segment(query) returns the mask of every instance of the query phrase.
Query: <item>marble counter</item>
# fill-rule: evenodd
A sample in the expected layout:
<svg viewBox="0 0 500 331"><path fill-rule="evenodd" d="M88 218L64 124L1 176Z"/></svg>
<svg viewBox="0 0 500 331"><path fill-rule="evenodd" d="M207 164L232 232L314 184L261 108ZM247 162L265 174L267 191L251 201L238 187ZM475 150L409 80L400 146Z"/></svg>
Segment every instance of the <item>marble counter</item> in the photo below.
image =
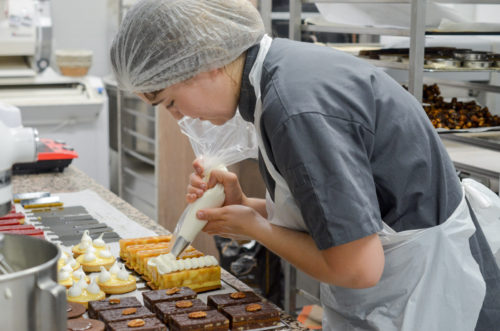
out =
<svg viewBox="0 0 500 331"><path fill-rule="evenodd" d="M102 198L126 215L130 219L155 232L160 235L165 234L169 234L170 232L113 193L96 182L84 173L73 166L70 166L61 173L51 173L31 175L14 175L12 181L13 189L13 193L17 193L43 191L54 193L63 192L75 192L87 189L94 191ZM226 271L222 270L221 278L227 283L239 291L250 290L248 286ZM283 329L299 330L308 330L292 317L282 312L281 316L282 320L289 326Z"/></svg>

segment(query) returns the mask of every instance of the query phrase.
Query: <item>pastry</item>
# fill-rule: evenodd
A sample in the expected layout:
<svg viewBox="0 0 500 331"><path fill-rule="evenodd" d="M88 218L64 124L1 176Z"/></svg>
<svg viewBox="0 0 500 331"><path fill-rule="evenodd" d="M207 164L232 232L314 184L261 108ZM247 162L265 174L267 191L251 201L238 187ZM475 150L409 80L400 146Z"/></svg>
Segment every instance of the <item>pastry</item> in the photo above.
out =
<svg viewBox="0 0 500 331"><path fill-rule="evenodd" d="M131 330L138 331L167 331L167 327L156 318L154 316L153 318L135 319L126 321L116 322L108 324L108 330L113 331Z"/></svg>
<svg viewBox="0 0 500 331"><path fill-rule="evenodd" d="M86 252L86 253L77 257L77 261L82 265L85 272L99 272L102 265L104 267L109 270L116 260L107 247L104 249L96 250L91 246Z"/></svg>
<svg viewBox="0 0 500 331"><path fill-rule="evenodd" d="M143 251L137 252L137 264L134 268L135 271L144 276L144 278L148 281L152 280L152 275L150 270L147 268L149 259L162 255L166 255L170 252L170 248L165 248L163 249L159 249ZM184 259L191 258L200 257L204 256L204 254L188 245L185 251L181 253L178 259Z"/></svg>
<svg viewBox="0 0 500 331"><path fill-rule="evenodd" d="M87 283L91 282L90 281L89 277L85 275L81 267L77 270L76 271L72 271L71 267L69 265L65 265L58 273L58 283L63 286L67 288L71 287L74 281L77 282L83 277Z"/></svg>
<svg viewBox="0 0 500 331"><path fill-rule="evenodd" d="M67 310L66 308L67 314L67 318L70 319L77 318L81 316L85 313L86 310L84 306L81 304L73 302L67 302Z"/></svg>
<svg viewBox="0 0 500 331"><path fill-rule="evenodd" d="M99 318L99 313L106 310L114 309L137 308L142 306L138 299L135 297L125 297L121 298L111 298L106 300L96 301L89 302L88 310L88 314L90 318Z"/></svg>
<svg viewBox="0 0 500 331"><path fill-rule="evenodd" d="M171 316L179 314L183 314L195 311L203 311L215 309L212 307L210 307L200 300L198 299L192 299L190 300L183 300L167 302L158 302L154 307L154 311L156 314L156 316L166 324L169 325L170 323Z"/></svg>
<svg viewBox="0 0 500 331"><path fill-rule="evenodd" d="M116 261L115 263L108 272L102 265L100 268L101 272L97 278L98 284L103 291L108 294L120 294L130 292L136 290L136 278L128 272L126 271L124 266L119 267Z"/></svg>
<svg viewBox="0 0 500 331"><path fill-rule="evenodd" d="M133 245L148 244L153 243L166 242L170 242L172 237L172 235L164 235L162 236L143 237L141 238L121 239L119 240L120 250L120 257L125 260L125 251L126 247Z"/></svg>
<svg viewBox="0 0 500 331"><path fill-rule="evenodd" d="M218 311L223 307L235 305L243 305L251 303L260 302L261 298L251 291L246 291L242 292L236 292L223 294L213 295L209 295L207 298L207 305L215 307Z"/></svg>
<svg viewBox="0 0 500 331"><path fill-rule="evenodd" d="M198 311L184 314L172 315L171 320L170 331L195 330L202 330L206 331L213 330L229 330L229 320L223 315L219 312L215 310L211 310L207 311Z"/></svg>
<svg viewBox="0 0 500 331"><path fill-rule="evenodd" d="M72 319L68 320L67 325L67 330L70 331L83 331L81 330L90 331L104 331L105 329L105 324L101 321L93 319L90 319L78 318L76 319Z"/></svg>
<svg viewBox="0 0 500 331"><path fill-rule="evenodd" d="M176 260L172 254L165 254L148 260L148 268L151 274L151 281L147 283L151 288L158 289L186 286L197 292L205 291L220 288L221 284L220 279L220 275L221 271L217 261L214 256L206 256L195 258L180 259Z"/></svg>
<svg viewBox="0 0 500 331"><path fill-rule="evenodd" d="M131 308L113 309L101 311L99 314L99 318L106 324L122 321L137 319L154 318L155 314L151 312L151 311L144 307L133 307Z"/></svg>
<svg viewBox="0 0 500 331"><path fill-rule="evenodd" d="M233 330L245 330L257 328L261 328L278 325L280 321L279 311L272 304L265 302L261 302L259 303L252 303L244 305L227 306L222 308L221 312L230 319L230 328Z"/></svg>
<svg viewBox="0 0 500 331"><path fill-rule="evenodd" d="M92 239L89 235L89 231L85 230L82 236L80 243L72 247L72 252L75 257L76 258L81 255L85 254L87 250L89 247L93 247L97 250L106 248L104 246L104 245L100 247L94 247ZM101 240L103 239L100 236Z"/></svg>
<svg viewBox="0 0 500 331"><path fill-rule="evenodd" d="M164 290L147 291L142 293L143 298L144 306L154 312L155 312L154 307L157 303L161 302L174 301L195 299L198 294L188 287L183 287L179 288L175 287Z"/></svg>
<svg viewBox="0 0 500 331"><path fill-rule="evenodd" d="M97 284L95 277L90 284L89 286L82 277L78 282L74 283L67 291L67 302L74 302L83 304L88 309L88 302L91 301L101 300L105 298L105 293L101 290Z"/></svg>

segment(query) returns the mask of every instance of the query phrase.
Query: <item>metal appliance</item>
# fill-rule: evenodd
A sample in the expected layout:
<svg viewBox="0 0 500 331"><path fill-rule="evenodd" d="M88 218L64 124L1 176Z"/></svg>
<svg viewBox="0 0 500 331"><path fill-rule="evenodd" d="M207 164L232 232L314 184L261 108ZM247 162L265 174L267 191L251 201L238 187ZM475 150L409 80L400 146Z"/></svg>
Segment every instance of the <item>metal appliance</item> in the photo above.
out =
<svg viewBox="0 0 500 331"><path fill-rule="evenodd" d="M8 331L58 331L67 330L67 317L66 289L57 283L57 262L61 254L56 245L44 240L27 236L10 234L0 234L0 264L13 269L6 272L0 272L0 320L2 321L1 330Z"/></svg>
<svg viewBox="0 0 500 331"><path fill-rule="evenodd" d="M33 162L37 160L37 154L38 134L36 130L31 128L25 128L20 125L20 120L19 111L14 107L0 103L0 196L0 216L7 214L11 209L12 194L11 187L11 177L12 173L11 168L14 163L23 162ZM9 124L4 124L5 120Z"/></svg>
<svg viewBox="0 0 500 331"><path fill-rule="evenodd" d="M61 76L48 66L51 57L52 27L50 12L50 0L0 0L0 100L18 107L22 112L23 125L35 127L41 136L62 141L76 150L80 156L73 164L105 187L109 187L109 168L108 119L107 96L100 78L88 76L77 78Z"/></svg>
<svg viewBox="0 0 500 331"><path fill-rule="evenodd" d="M52 25L47 0L0 0L0 77L32 77L47 68L50 62L52 31Z"/></svg>

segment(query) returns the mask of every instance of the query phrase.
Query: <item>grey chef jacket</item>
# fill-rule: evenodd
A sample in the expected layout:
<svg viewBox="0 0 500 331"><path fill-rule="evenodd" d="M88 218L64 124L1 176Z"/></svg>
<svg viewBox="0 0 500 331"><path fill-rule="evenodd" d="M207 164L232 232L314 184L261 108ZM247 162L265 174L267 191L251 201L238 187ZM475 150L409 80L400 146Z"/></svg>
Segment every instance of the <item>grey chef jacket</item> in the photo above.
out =
<svg viewBox="0 0 500 331"><path fill-rule="evenodd" d="M452 163L439 138L422 108L415 98L381 70L351 55L326 47L275 38L263 64L261 83L263 113L261 121L262 138L269 158L286 181L297 203L309 232L319 249L325 249L365 237L382 230L382 220L397 231L425 228L440 224L449 217L461 201L462 191ZM487 293L476 329L496 327L500 321L500 276L489 247L480 228L471 239L471 249L487 283ZM260 45L256 45L247 50L239 102L239 111L245 120L254 122L255 94L248 77ZM266 169L263 159L259 157L260 169L269 192L273 199L275 182Z"/></svg>

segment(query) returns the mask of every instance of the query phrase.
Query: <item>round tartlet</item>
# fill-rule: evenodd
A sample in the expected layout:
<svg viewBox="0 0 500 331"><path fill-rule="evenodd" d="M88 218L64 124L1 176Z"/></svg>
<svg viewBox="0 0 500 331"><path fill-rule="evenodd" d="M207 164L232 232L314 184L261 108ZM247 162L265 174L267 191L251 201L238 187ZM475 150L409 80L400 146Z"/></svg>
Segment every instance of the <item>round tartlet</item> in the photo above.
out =
<svg viewBox="0 0 500 331"><path fill-rule="evenodd" d="M90 246L96 250L101 250L106 248L105 243L102 238L104 234L103 232L99 237L94 240L93 241L89 235L89 231L85 230L83 235L82 236L80 243L72 247L72 252L75 257L75 258L86 253Z"/></svg>
<svg viewBox="0 0 500 331"><path fill-rule="evenodd" d="M73 284L67 291L67 301L72 302L79 303L85 306L85 308L88 308L88 302L91 301L104 300L106 295L105 292L100 289L94 277L92 282L88 285L82 280Z"/></svg>
<svg viewBox="0 0 500 331"><path fill-rule="evenodd" d="M68 270L68 267L63 267L58 273L58 283L63 286L67 287L65 288L69 288L72 286L73 282L78 282L82 277L86 283L90 283L90 279L83 271L81 266L78 270L72 272Z"/></svg>
<svg viewBox="0 0 500 331"><path fill-rule="evenodd" d="M115 263L116 259L111 253L108 249L104 249L96 251L89 250L83 255L78 256L76 260L80 263L83 268L84 272L99 272L102 265L105 269L110 269L113 264Z"/></svg>
<svg viewBox="0 0 500 331"><path fill-rule="evenodd" d="M96 278L99 286L105 293L110 294L120 294L130 292L136 290L136 278L128 272L127 272L122 264L121 269L116 262L108 272L104 267L101 267L101 271L98 277Z"/></svg>

